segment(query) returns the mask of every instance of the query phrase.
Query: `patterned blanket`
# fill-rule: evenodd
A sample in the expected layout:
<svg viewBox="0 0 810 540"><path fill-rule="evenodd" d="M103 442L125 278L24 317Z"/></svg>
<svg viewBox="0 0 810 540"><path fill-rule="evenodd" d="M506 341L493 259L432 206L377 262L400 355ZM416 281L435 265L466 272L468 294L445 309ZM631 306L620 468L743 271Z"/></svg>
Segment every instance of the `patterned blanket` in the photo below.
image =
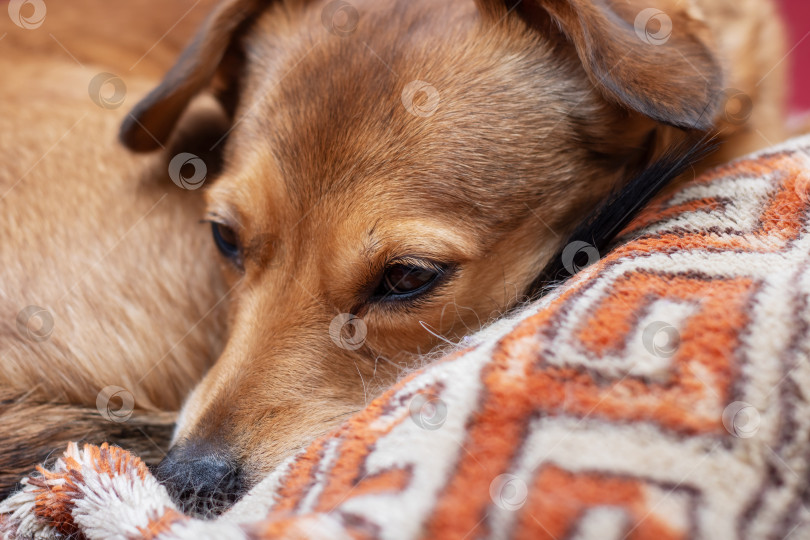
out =
<svg viewBox="0 0 810 540"><path fill-rule="evenodd" d="M24 482L24 489L0 504L0 529L8 539L68 535L90 538L478 538L810 538L810 255L810 136L713 170L672 196L656 201L638 217L611 251L544 298L466 340L462 349L405 378L336 430L281 466L217 521L200 521L182 515L139 459L120 448L71 445L51 470L41 468Z"/></svg>

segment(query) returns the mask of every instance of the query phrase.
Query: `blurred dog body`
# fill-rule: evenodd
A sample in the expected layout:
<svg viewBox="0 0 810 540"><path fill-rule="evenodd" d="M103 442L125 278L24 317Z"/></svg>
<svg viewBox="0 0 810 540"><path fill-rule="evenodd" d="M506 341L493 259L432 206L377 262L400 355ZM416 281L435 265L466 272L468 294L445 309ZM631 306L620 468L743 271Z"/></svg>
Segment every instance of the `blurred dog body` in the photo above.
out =
<svg viewBox="0 0 810 540"><path fill-rule="evenodd" d="M47 4L49 10L40 29L21 28L3 15L0 22L0 129L0 479L0 494L5 493L38 463L73 439L98 443L107 440L132 448L150 461L160 460L170 437L176 409L221 348L223 317L218 304L226 291L213 260L215 253L205 227L198 223L203 210L201 193L178 189L167 176L167 152L148 157L131 155L117 142L116 131L130 101L137 100L164 70L175 40L184 41L180 31L153 55L146 55L132 72L128 70L193 3L178 3L156 18L131 20L105 2L87 0L69 5ZM136 36L127 43L112 41L124 25ZM150 2L137 2L145 12ZM110 82L113 72L123 76Z"/></svg>

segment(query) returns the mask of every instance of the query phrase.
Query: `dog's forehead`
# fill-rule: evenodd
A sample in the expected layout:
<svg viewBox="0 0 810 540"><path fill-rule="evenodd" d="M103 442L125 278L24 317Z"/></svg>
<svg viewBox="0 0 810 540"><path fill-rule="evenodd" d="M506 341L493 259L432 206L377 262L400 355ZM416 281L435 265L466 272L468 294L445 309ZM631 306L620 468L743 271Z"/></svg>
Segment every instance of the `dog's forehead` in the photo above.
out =
<svg viewBox="0 0 810 540"><path fill-rule="evenodd" d="M390 0L352 3L337 24L354 26L331 28L327 2L293 14L282 9L266 12L247 38L248 68L238 123L232 134L234 160L263 170L254 181L283 184L283 188L257 190L257 196L286 194L304 211L321 203L343 204L348 198L359 204L370 204L379 196L419 205L421 211L459 212L465 215L482 213L497 222L528 198L538 198L538 165L564 172L568 165L553 163L562 154L554 149L571 138L559 102L581 100L574 89L560 85L569 66L553 58L543 59L538 42L516 43L496 34L484 35L472 0L453 0L447 3L422 0ZM529 152L542 144L542 152Z"/></svg>

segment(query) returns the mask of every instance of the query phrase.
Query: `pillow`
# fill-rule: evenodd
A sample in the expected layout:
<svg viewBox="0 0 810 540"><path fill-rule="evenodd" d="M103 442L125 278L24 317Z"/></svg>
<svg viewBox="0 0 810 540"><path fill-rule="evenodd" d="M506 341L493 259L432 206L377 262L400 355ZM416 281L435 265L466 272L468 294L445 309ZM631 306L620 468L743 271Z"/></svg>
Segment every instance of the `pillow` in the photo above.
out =
<svg viewBox="0 0 810 540"><path fill-rule="evenodd" d="M667 538L810 537L810 403L810 214L810 139L801 138L709 172L671 196L654 201L622 234L614 249L599 257L589 245L577 245L594 262L543 298L464 341L463 348L405 378L340 427L277 469L217 521L202 521L182 516L140 460L120 448L71 445L52 470L41 469L23 482L24 489L0 504L0 530L11 536L81 533L88 538L127 537L394 538Z"/></svg>

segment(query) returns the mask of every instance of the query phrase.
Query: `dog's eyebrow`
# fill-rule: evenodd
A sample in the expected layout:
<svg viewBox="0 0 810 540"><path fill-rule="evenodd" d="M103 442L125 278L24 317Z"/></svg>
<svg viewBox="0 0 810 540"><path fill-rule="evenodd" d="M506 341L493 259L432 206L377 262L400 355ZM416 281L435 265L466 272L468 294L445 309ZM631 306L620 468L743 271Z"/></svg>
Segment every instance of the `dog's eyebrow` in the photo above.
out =
<svg viewBox="0 0 810 540"><path fill-rule="evenodd" d="M379 251L381 242L377 234L379 219L367 232L361 253L363 257L370 259Z"/></svg>
<svg viewBox="0 0 810 540"><path fill-rule="evenodd" d="M388 260L408 257L429 259L444 263L461 263L480 254L480 246L455 228L446 226L439 223L422 220L408 220L399 222L386 222L385 231L379 222L374 224L367 232L360 251L362 257L373 263L382 255Z"/></svg>

